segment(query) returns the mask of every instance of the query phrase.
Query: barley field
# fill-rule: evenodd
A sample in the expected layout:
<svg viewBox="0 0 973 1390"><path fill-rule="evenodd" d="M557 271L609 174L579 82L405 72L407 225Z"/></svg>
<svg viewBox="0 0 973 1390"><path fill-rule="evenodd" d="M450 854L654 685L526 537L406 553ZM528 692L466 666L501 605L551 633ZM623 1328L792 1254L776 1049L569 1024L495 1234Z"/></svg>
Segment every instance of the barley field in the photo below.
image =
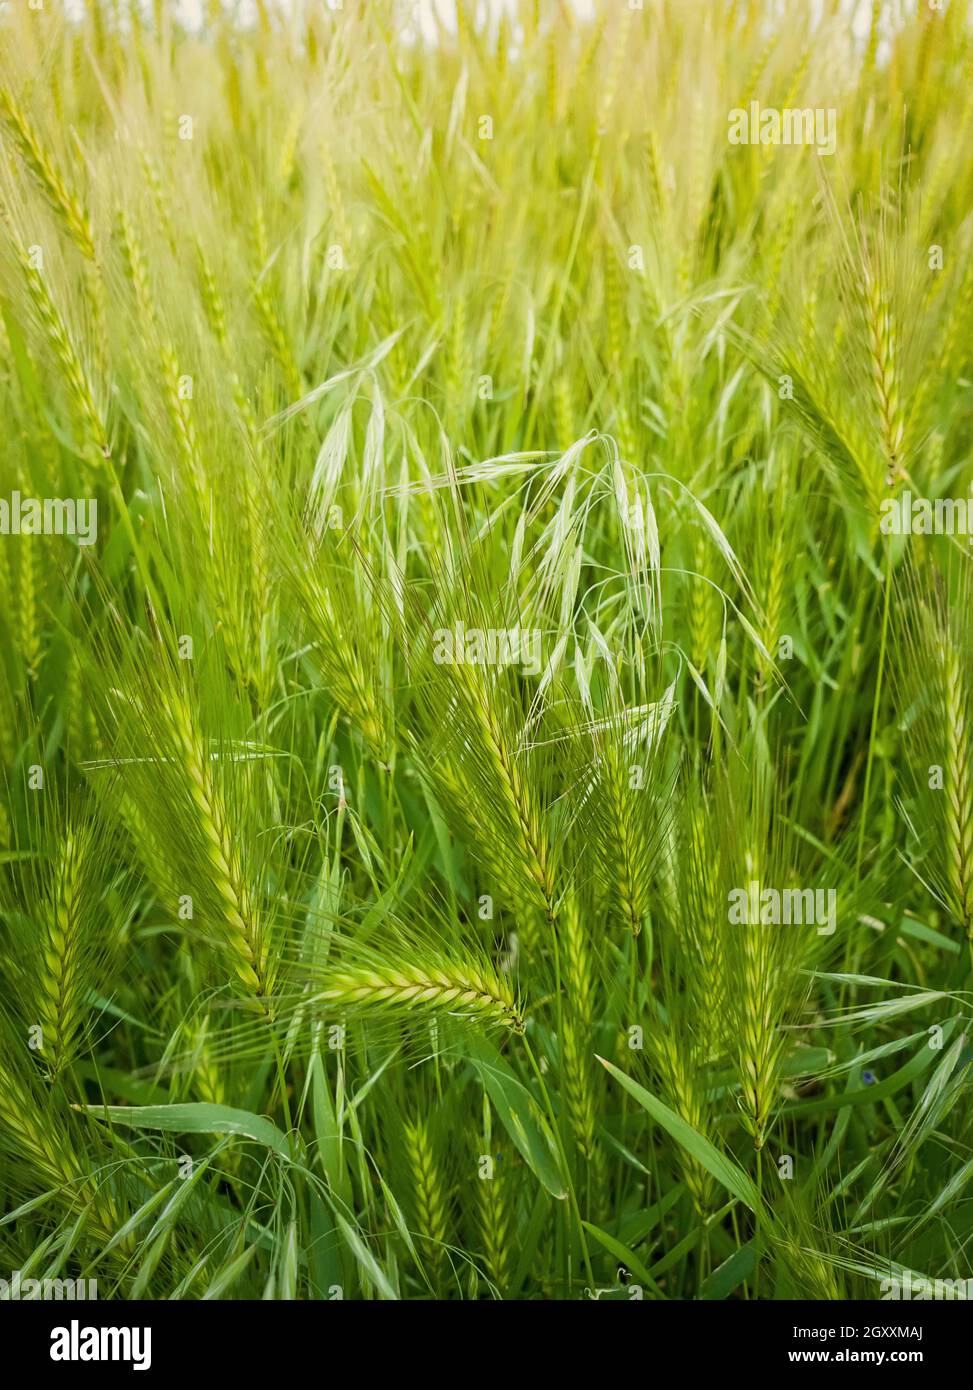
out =
<svg viewBox="0 0 973 1390"><path fill-rule="evenodd" d="M204 4L194 17L158 0L12 0L0 6L0 1151L0 1276L96 1279L101 1297L122 1299L683 1300L881 1299L908 1281L969 1281L973 1210L970 1013L973 984L973 375L973 28L967 0L605 0L415 7L392 0Z"/></svg>

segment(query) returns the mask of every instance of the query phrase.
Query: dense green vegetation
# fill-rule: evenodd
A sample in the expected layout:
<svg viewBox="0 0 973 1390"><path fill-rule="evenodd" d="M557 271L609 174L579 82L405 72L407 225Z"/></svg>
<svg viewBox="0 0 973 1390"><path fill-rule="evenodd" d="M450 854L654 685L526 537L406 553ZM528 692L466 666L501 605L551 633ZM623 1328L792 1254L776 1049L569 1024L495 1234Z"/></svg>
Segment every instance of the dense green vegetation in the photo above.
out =
<svg viewBox="0 0 973 1390"><path fill-rule="evenodd" d="M188 31L164 7L93 0L78 18L17 2L0 13L0 961L0 1272L97 1279L101 1296L470 1299L877 1297L889 1277L967 1278L973 1229L969 1019L973 940L973 687L969 541L959 525L971 482L973 43L968 4L879 3L861 36L839 4L601 0L592 19L550 0L418 34L392 0L257 7L251 21L214 2ZM733 111L833 112L835 147L731 141ZM892 534L892 503L952 534Z"/></svg>

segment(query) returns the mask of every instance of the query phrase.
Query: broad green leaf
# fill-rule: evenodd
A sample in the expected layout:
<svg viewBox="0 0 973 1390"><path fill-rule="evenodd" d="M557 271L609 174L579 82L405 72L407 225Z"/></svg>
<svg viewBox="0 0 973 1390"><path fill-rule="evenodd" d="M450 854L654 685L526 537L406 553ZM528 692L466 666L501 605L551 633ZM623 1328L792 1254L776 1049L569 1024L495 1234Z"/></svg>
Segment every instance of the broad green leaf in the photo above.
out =
<svg viewBox="0 0 973 1390"><path fill-rule="evenodd" d="M753 1181L736 1163L717 1150L713 1144L649 1092L608 1061L598 1057L604 1067L643 1108L660 1125L730 1192L756 1214L762 1211L761 1199Z"/></svg>
<svg viewBox="0 0 973 1390"><path fill-rule="evenodd" d="M752 1275L756 1264L755 1246L750 1242L733 1252L700 1286L699 1296L700 1300L721 1300L727 1298L741 1283Z"/></svg>
<svg viewBox="0 0 973 1390"><path fill-rule="evenodd" d="M388 1277L358 1231L345 1217L336 1212L335 1219L348 1246L368 1280L375 1286L383 1298L390 1300L397 1300L398 1296Z"/></svg>
<svg viewBox="0 0 973 1390"><path fill-rule="evenodd" d="M251 1245L225 1264L216 1274L202 1297L204 1301L218 1300L235 1284L245 1271L257 1253L259 1246Z"/></svg>
<svg viewBox="0 0 973 1390"><path fill-rule="evenodd" d="M582 1220L582 1225L595 1239L600 1244L634 1274L640 1283L649 1287L660 1297L665 1297L656 1281L636 1255L619 1240L592 1223Z"/></svg>
<svg viewBox="0 0 973 1390"><path fill-rule="evenodd" d="M179 1133L192 1133L224 1135L236 1135L254 1140L287 1161L292 1157L286 1136L266 1117L230 1107L200 1102L140 1107L86 1105L77 1108L114 1123L140 1129Z"/></svg>
<svg viewBox="0 0 973 1390"><path fill-rule="evenodd" d="M485 1038L471 1037L466 1041L470 1059L504 1126L525 1161L550 1194L561 1201L567 1197L567 1184L549 1127L529 1092L495 1048Z"/></svg>

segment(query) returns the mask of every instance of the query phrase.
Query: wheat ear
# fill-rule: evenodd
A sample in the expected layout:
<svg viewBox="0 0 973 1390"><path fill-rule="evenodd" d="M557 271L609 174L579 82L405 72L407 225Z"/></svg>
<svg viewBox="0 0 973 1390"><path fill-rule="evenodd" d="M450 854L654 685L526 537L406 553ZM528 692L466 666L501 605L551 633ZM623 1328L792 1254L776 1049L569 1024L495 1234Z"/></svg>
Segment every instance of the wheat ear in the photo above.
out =
<svg viewBox="0 0 973 1390"><path fill-rule="evenodd" d="M55 1188L61 1201L72 1211L87 1207L92 1231L100 1239L110 1239L119 1226L118 1211L111 1196L94 1185L80 1163L70 1137L55 1115L43 1109L31 1092L0 1056L0 1120L13 1144L36 1171L40 1181Z"/></svg>
<svg viewBox="0 0 973 1390"><path fill-rule="evenodd" d="M67 186L56 165L37 137L25 113L9 90L0 90L0 108L14 136L23 159L54 210L63 220L72 239L86 258L93 261L96 255L91 223L82 206Z"/></svg>
<svg viewBox="0 0 973 1390"><path fill-rule="evenodd" d="M872 363L872 374L876 392L887 471L887 483L891 487L901 475L901 454L905 428L900 401L896 360L897 354L897 337L894 319L887 295L883 291L877 274L867 268L865 287L868 334Z"/></svg>
<svg viewBox="0 0 973 1390"><path fill-rule="evenodd" d="M509 988L499 976L473 967L448 962L437 968L433 966L361 967L343 970L330 975L320 997L334 1003L406 1008L424 1006L465 1014L487 1023L499 1023L517 1032L523 1032L523 1021L516 1008Z"/></svg>
<svg viewBox="0 0 973 1390"><path fill-rule="evenodd" d="M561 1049L568 1114L577 1147L586 1160L599 1162L596 1138L596 1109L592 1073L594 1057L591 1035L594 1007L594 981L581 910L576 900L571 896L562 906L557 918L557 928L563 945L564 977L570 1011L564 1022Z"/></svg>
<svg viewBox="0 0 973 1390"><path fill-rule="evenodd" d="M251 994L260 999L268 999L273 989L273 973L269 968L261 928L228 826L228 817L212 777L202 744L184 700L175 695L163 705L173 743L177 751L191 797L198 827L208 850L212 882L222 907L221 934L233 971Z"/></svg>
<svg viewBox="0 0 973 1390"><path fill-rule="evenodd" d="M85 844L73 827L68 826L59 855L56 875L48 911L47 933L41 951L40 989L38 1005L44 1040L44 1052L52 1078L57 1077L70 1058L71 1048L82 1022L87 1000L80 964L84 944L80 937L83 920L81 896Z"/></svg>
<svg viewBox="0 0 973 1390"><path fill-rule="evenodd" d="M945 727L947 756L944 772L944 788L946 796L946 829L948 882L954 898L953 909L967 934L973 942L973 789L970 759L973 755L967 722L968 702L963 670L955 645L947 633L942 653Z"/></svg>
<svg viewBox="0 0 973 1390"><path fill-rule="evenodd" d="M96 405L92 388L75 345L62 317L48 290L44 277L33 264L22 249L20 255L26 277L29 294L67 385L71 404L84 433L106 459L110 454L106 427Z"/></svg>
<svg viewBox="0 0 973 1390"><path fill-rule="evenodd" d="M420 1118L413 1123L407 1123L404 1127L405 1146L414 1184L414 1199L418 1231L427 1249L432 1274L435 1282L442 1264L447 1233L447 1210L443 1187L426 1121Z"/></svg>
<svg viewBox="0 0 973 1390"><path fill-rule="evenodd" d="M511 1224L506 1199L505 1186L501 1177L495 1172L489 1179L485 1178L477 1182L478 1221L483 1247L483 1254L486 1270L502 1297L508 1288L511 1278L510 1255Z"/></svg>

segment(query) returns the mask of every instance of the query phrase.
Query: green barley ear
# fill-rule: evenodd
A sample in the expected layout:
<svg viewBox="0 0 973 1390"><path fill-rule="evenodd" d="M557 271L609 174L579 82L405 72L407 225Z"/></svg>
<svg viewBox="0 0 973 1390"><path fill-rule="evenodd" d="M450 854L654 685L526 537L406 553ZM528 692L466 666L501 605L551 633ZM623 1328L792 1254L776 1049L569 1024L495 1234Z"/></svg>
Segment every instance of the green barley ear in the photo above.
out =
<svg viewBox="0 0 973 1390"><path fill-rule="evenodd" d="M258 533L262 544L275 557L282 579L282 611L307 653L306 659L345 717L381 764L390 765L394 743L393 706L389 693L398 678L390 628L392 607L377 556L376 540L384 531L384 520L369 514L355 519L358 507L371 511L372 501L342 482L355 469L353 415L356 394L352 391L328 426L301 497L284 496L268 506L269 522Z"/></svg>
<svg viewBox="0 0 973 1390"><path fill-rule="evenodd" d="M591 913L586 913L580 902L572 895L560 908L556 928L563 956L562 979L569 1003L561 1043L564 1092L575 1143L584 1158L591 1162L596 1153L596 1127L594 1078L595 1048L592 1027L594 1023L595 978L588 946L586 919L591 921Z"/></svg>
<svg viewBox="0 0 973 1390"><path fill-rule="evenodd" d="M70 1064L77 1049L93 989L106 995L106 981L98 966L106 947L106 927L110 909L102 900L100 887L103 864L92 829L82 820L70 817L54 852L49 890L43 907L42 936L38 965L37 1010L43 1033L43 1057L53 1081Z"/></svg>
<svg viewBox="0 0 973 1390"><path fill-rule="evenodd" d="M54 1083L69 1071L82 1046L96 996L109 997L117 947L129 909L117 860L114 834L83 787L71 787L66 793L49 787L35 814L32 801L30 833L9 871L3 894L3 912L8 922L18 970L18 1015L31 1034L31 1045L48 1080Z"/></svg>
<svg viewBox="0 0 973 1390"><path fill-rule="evenodd" d="M111 448L105 416L96 399L96 392L76 340L48 286L47 277L35 266L24 248L18 245L18 253L25 279L29 299L41 330L60 369L69 404L85 447L94 451L90 456L96 462L111 458Z"/></svg>
<svg viewBox="0 0 973 1390"><path fill-rule="evenodd" d="M589 1167L587 1184L600 1204L604 1199L606 1188L606 1165L604 1148L597 1135L600 1087L596 1086L595 1035L596 1006L601 992L595 957L595 909L590 899L570 891L558 908L556 927L560 960L560 985L564 995L560 1052L563 1091L571 1130L578 1153Z"/></svg>
<svg viewBox="0 0 973 1390"><path fill-rule="evenodd" d="M883 450L887 466L887 481L891 487L901 475L901 465L905 428L900 393L898 357L898 327L881 271L877 265L867 265L865 269L864 299L867 329L872 361L872 369Z"/></svg>
<svg viewBox="0 0 973 1390"><path fill-rule="evenodd" d="M512 1225L507 1208L505 1183L502 1177L495 1173L492 1179L478 1182L479 1225L487 1274L503 1299L512 1279L510 1256Z"/></svg>
<svg viewBox="0 0 973 1390"><path fill-rule="evenodd" d="M339 966L311 979L317 999L344 1009L358 1008L368 1013L424 1011L444 1013L486 1026L499 1025L518 1033L523 1031L523 1021L507 982L484 964L430 953L421 962L383 957L380 963Z"/></svg>
<svg viewBox="0 0 973 1390"><path fill-rule="evenodd" d="M675 707L673 687L663 690L658 699L627 706L616 686L613 695L607 700L604 714L591 720L582 732L590 739L592 758L590 775L583 778L577 794L582 803L578 821L593 875L601 886L612 917L626 930L638 936L645 921L669 816L673 780L667 766L670 745L665 735Z"/></svg>
<svg viewBox="0 0 973 1390"><path fill-rule="evenodd" d="M227 1089L226 1078L214 1048L213 1031L213 1014L206 1014L192 1027L188 1050L189 1056L187 1070L190 1074L193 1093L202 1102L216 1105L227 1104Z"/></svg>
<svg viewBox="0 0 973 1390"><path fill-rule="evenodd" d="M754 1148L760 1150L765 1144L779 1099L778 1080L782 1055L783 991L778 973L782 949L773 925L766 926L760 922L748 922L741 927L742 937L735 951L730 951L731 972L728 993L736 1002L734 1010L737 1030L736 1060L740 1078L740 1108L744 1125L753 1138ZM764 882L773 875L768 859L754 846L737 859L741 887L753 881Z"/></svg>
<svg viewBox="0 0 973 1390"><path fill-rule="evenodd" d="M418 1234L433 1286L437 1286L441 1279L445 1257L448 1232L448 1207L447 1196L433 1143L429 1124L422 1116L403 1125L404 1150L408 1161L412 1183L412 1202Z"/></svg>
<svg viewBox="0 0 973 1390"><path fill-rule="evenodd" d="M307 542L296 556L293 550L285 561L289 592L294 596L302 624L310 629L312 644L308 658L320 669L322 681L381 764L389 765L393 757L392 712L385 693L391 680L391 660L380 644L364 645L360 635L375 626L376 616L346 565L319 552Z"/></svg>
<svg viewBox="0 0 973 1390"><path fill-rule="evenodd" d="M660 1091L672 1109L702 1136L712 1139L715 1133L714 1108L709 1098L707 1078L727 1049L727 988L724 933L724 907L714 857L718 852L707 804L707 788L701 776L686 776L673 797L677 804L670 837L669 854L672 863L659 910L661 918L659 976L655 991L655 1008L646 1042L650 1065ZM687 1151L678 1155L681 1174L697 1211L703 1216L712 1209L714 1190L712 1175Z"/></svg>
<svg viewBox="0 0 973 1390"><path fill-rule="evenodd" d="M198 649L194 660L179 659L186 641L169 622L154 621L153 637L129 628L115 612L106 630L99 630L97 659L87 650L87 676L111 757L95 765L91 774L112 784L105 795L117 805L133 804L140 810L131 827L134 833L147 832L139 848L150 864L151 881L166 883L166 900L189 932L216 949L229 976L262 1013L272 1012L279 967L278 921L264 895L265 850L259 835L262 804L257 798L268 793L254 768L269 753L234 735L236 726L248 715L239 691L228 683L219 642Z"/></svg>
<svg viewBox="0 0 973 1390"><path fill-rule="evenodd" d="M70 1050L77 1034L86 1000L85 980L80 967L87 925L83 917L85 902L85 880L90 854L83 829L69 824L57 856L50 898L46 905L48 924L41 955L41 977L38 1010L44 1033L44 1046L52 1079L56 1079L70 1057Z"/></svg>
<svg viewBox="0 0 973 1390"><path fill-rule="evenodd" d="M770 1248L777 1271L776 1298L794 1297L800 1292L824 1302L851 1297L844 1274L845 1267L854 1268L847 1249L836 1235L827 1215L834 1194L815 1177L810 1183L788 1181L780 1184L774 1195L772 1216L767 1225Z"/></svg>
<svg viewBox="0 0 973 1390"><path fill-rule="evenodd" d="M969 653L961 650L957 635L945 632L940 657L940 680L946 739L945 816L948 878L954 914L969 937L973 936L973 775L971 738L970 671Z"/></svg>
<svg viewBox="0 0 973 1390"><path fill-rule="evenodd" d="M68 187L53 158L45 148L31 121L8 87L0 90L0 114L12 134L26 166L50 204L63 221L71 237L83 255L92 262L95 258L95 249L91 222L80 203Z"/></svg>
<svg viewBox="0 0 973 1390"><path fill-rule="evenodd" d="M708 1103L702 1061L692 1035L694 1016L680 1011L675 1018L670 1017L665 1026L654 1030L651 1036L654 1059L666 1099L678 1115L698 1133L709 1138L713 1132L711 1108ZM697 1211L703 1216L712 1209L714 1186L712 1174L690 1154L681 1151L679 1158L682 1175Z"/></svg>
<svg viewBox="0 0 973 1390"><path fill-rule="evenodd" d="M764 616L762 639L767 654L773 659L781 636L784 604L787 587L787 560L794 533L795 511L793 500L793 472L790 459L785 452L780 457L774 456L768 461L758 506L758 520L762 533L762 572L759 577L761 606ZM762 690L772 683L773 665L763 653L758 652L756 676L758 689ZM767 536L763 534L763 520L772 516L774 520Z"/></svg>
<svg viewBox="0 0 973 1390"><path fill-rule="evenodd" d="M73 1217L87 1211L86 1226L98 1244L110 1240L121 1224L120 1207L106 1185L96 1178L84 1135L70 1115L56 1100L35 1069L23 1064L27 1048L26 1040L4 1016L0 1026L2 1039L0 1050L0 1151L10 1160L10 1173L31 1192L51 1190L55 1204Z"/></svg>
<svg viewBox="0 0 973 1390"><path fill-rule="evenodd" d="M254 270L251 286L251 297L257 324L277 364L285 391L291 405L301 399L304 394L304 381L295 355L292 338L286 330L278 310L281 296L274 283L276 272L269 254L266 224L262 199L258 197L251 226L251 247Z"/></svg>
<svg viewBox="0 0 973 1390"><path fill-rule="evenodd" d="M458 920L451 906L434 895L422 894L397 907L384 906L380 926L363 933L355 916L326 915L315 918L309 928L310 940L320 939L323 950L305 950L299 969L311 998L374 1020L451 1016L472 1026L506 1028L518 1033L523 1032L523 1009L507 974L496 966L467 923Z"/></svg>
<svg viewBox="0 0 973 1390"><path fill-rule="evenodd" d="M507 1154L494 1152L497 1142L494 1135L489 1097L483 1096L483 1130L478 1142L479 1151L475 1156L477 1177L475 1184L478 1228L480 1233L486 1272L502 1299L506 1296L513 1276L511 1256L512 1252L513 1226L509 1204L508 1183L503 1165L496 1160L505 1158Z"/></svg>
<svg viewBox="0 0 973 1390"><path fill-rule="evenodd" d="M726 1041L739 1078L738 1106L742 1120L758 1151L765 1146L781 1102L781 1069L789 1040L788 1030L799 1016L809 988L808 970L821 941L816 920L787 922L764 910L764 892L772 889L780 903L786 889L823 890L826 882L835 882L836 865L805 853L793 837L779 770L768 746L755 738L747 752L749 767L733 761L714 770L711 793L707 803L706 840L713 845L718 872L718 919L725 946L718 956L724 977L721 993L726 1002ZM854 918L845 875L834 889L836 909L845 925ZM756 921L751 907L756 892Z"/></svg>
<svg viewBox="0 0 973 1390"><path fill-rule="evenodd" d="M919 871L944 903L954 924L967 936L973 954L973 693L973 648L968 627L973 585L968 557L952 557L942 570L933 558L923 564L909 563L899 582L898 641L895 651L906 780L911 786L919 814L915 818L925 868Z"/></svg>
<svg viewBox="0 0 973 1390"><path fill-rule="evenodd" d="M31 683L36 680L41 665L43 649L43 637L38 615L38 585L43 582L43 575L37 568L36 548L32 538L21 539L19 548L18 587L21 627L21 647L23 654L26 676Z"/></svg>
<svg viewBox="0 0 973 1390"><path fill-rule="evenodd" d="M822 195L833 251L827 267L834 286L825 299L822 281L811 272L801 278L801 300L786 307L781 328L764 327L761 343L739 339L775 390L786 380L788 409L799 417L805 433L817 445L824 467L842 487L843 497L863 503L874 526L889 490L907 480L926 420L920 420L918 406L927 396L923 383L938 330L935 314L927 307L916 254L904 250L917 231L911 206L887 190L878 205L840 208L830 185L822 181ZM903 402L913 402L908 416Z"/></svg>
<svg viewBox="0 0 973 1390"><path fill-rule="evenodd" d="M232 969L246 991L263 1000L271 997L274 977L260 916L247 880L243 861L234 839L230 814L216 781L194 711L184 693L172 687L165 692L158 712L167 734L162 746L170 750L178 770L173 809L182 801L192 820L209 865L206 879L197 879L218 905L218 931Z"/></svg>
<svg viewBox="0 0 973 1390"><path fill-rule="evenodd" d="M557 846L552 837L545 808L546 775L543 752L534 752L525 736L525 693L510 670L468 663L461 659L436 662L437 633L453 632L453 623L444 621L425 635L426 643L416 687L416 701L423 720L426 740L415 749L442 805L470 837L474 852L497 882L505 901L548 921L554 917L554 877ZM508 626L486 619L466 625L478 631Z"/></svg>

